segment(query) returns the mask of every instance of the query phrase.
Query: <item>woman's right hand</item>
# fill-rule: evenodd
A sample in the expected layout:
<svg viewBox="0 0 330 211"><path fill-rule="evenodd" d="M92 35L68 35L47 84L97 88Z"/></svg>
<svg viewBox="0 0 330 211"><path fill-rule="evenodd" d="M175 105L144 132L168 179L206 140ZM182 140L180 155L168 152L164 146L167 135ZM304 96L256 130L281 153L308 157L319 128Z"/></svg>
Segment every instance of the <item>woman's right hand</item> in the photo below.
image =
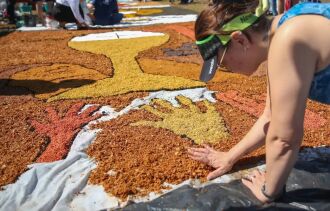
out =
<svg viewBox="0 0 330 211"><path fill-rule="evenodd" d="M188 153L189 157L193 159L204 163L217 169L212 172L208 174L207 179L210 180L220 176L231 170L234 164L233 160L228 152L223 152L217 151L210 147L206 145L202 145L205 147L203 148L190 148L188 149Z"/></svg>

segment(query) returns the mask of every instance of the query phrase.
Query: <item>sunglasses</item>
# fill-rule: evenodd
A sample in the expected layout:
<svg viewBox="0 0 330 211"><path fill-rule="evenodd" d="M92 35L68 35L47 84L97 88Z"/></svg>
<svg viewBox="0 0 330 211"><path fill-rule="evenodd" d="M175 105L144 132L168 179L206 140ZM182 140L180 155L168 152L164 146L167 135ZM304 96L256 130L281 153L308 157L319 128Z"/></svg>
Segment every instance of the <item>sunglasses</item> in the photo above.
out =
<svg viewBox="0 0 330 211"><path fill-rule="evenodd" d="M227 51L228 46L225 46L223 53L220 60L217 65L217 67L220 71L225 72L232 72L223 64L223 60Z"/></svg>

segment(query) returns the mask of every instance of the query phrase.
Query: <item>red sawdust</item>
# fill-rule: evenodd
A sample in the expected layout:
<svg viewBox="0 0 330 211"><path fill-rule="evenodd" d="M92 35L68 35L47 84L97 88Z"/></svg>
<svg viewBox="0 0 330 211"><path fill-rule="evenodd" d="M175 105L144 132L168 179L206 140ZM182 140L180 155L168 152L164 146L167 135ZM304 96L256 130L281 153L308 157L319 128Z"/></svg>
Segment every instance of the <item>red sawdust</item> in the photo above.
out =
<svg viewBox="0 0 330 211"><path fill-rule="evenodd" d="M54 108L50 107L46 108L48 115L48 122L44 124L34 120L33 119L31 123L38 133L46 135L50 138L50 142L46 149L37 160L37 162L51 162L62 159L66 156L69 150L74 137L80 131L81 127L91 121L96 119L100 117L100 115L89 116L97 110L98 110L99 106L92 106L88 108L84 111L80 113L78 113L84 105L83 103L77 103L70 108L63 118L56 112Z"/></svg>
<svg viewBox="0 0 330 211"><path fill-rule="evenodd" d="M265 94L261 95L258 96L260 102L255 101L255 100L239 96L238 91L234 91L233 90L225 92L220 92L216 94L217 99L229 104L232 106L244 111L253 116L258 117L261 115L264 109L265 105L265 100L266 96ZM327 121L326 119L316 113L313 112L307 109L306 109L304 125L306 129L317 129L323 126Z"/></svg>
<svg viewBox="0 0 330 211"><path fill-rule="evenodd" d="M31 124L32 120L44 125L48 124L47 120L49 117L45 111L47 107L57 108L56 109L58 116L65 116L73 105L81 103L90 104L110 105L118 111L125 107L135 99L145 97L148 93L131 93L124 95L96 99L74 100L70 100L48 103L35 99L28 92L20 93L23 95L8 95L7 88L9 87L0 87L0 146L0 186L6 185L12 183L26 170L28 165L36 161L36 160L46 148L49 141L47 134L40 134ZM60 135L63 131L58 130ZM70 137L63 137L66 139L70 139ZM76 117L82 118L80 115ZM6 95L1 95L5 92Z"/></svg>

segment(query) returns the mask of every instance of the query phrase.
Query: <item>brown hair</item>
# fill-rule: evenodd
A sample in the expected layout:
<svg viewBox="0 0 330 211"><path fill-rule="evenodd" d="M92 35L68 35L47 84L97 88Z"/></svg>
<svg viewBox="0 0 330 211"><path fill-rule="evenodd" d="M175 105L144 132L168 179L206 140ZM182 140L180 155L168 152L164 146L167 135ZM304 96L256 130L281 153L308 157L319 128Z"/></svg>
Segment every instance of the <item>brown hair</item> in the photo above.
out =
<svg viewBox="0 0 330 211"><path fill-rule="evenodd" d="M250 12L254 13L257 6L258 6L259 2L258 0L213 0L208 6L208 7L201 12L198 17L195 23L195 34L196 40L201 40L208 36L212 34L231 34L228 32L223 32L220 30L222 25L223 25L232 19L241 14ZM263 32L267 31L269 22L265 15L262 15L258 20L258 21L251 26L246 30L250 29L257 32Z"/></svg>

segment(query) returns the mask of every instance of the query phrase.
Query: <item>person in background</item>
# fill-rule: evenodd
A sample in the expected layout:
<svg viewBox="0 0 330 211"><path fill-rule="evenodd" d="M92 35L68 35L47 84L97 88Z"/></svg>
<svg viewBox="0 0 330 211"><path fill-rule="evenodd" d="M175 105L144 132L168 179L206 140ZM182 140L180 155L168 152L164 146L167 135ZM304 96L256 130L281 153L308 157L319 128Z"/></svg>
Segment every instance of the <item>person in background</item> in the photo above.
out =
<svg viewBox="0 0 330 211"><path fill-rule="evenodd" d="M84 14L84 18L85 22L89 25L93 25L94 24L93 22L95 18L93 14L89 8L88 7L88 3L90 2L89 0L85 1L87 0L82 0L80 3L80 5Z"/></svg>
<svg viewBox="0 0 330 211"><path fill-rule="evenodd" d="M7 12L9 19L9 24L16 24L16 20L15 9L16 0L8 0L7 5Z"/></svg>
<svg viewBox="0 0 330 211"><path fill-rule="evenodd" d="M123 18L123 14L119 13L118 5L116 0L91 0L87 5L87 7L91 10L95 9L94 10L94 18L95 16L94 24L97 25L111 25L119 23Z"/></svg>
<svg viewBox="0 0 330 211"><path fill-rule="evenodd" d="M53 10L53 15L54 19L60 22L60 27L64 28L66 23L76 23L78 27L78 29L84 29L88 28L88 25L83 17L84 17L84 14L81 6L80 5L80 1L83 1L81 0L56 0L55 6Z"/></svg>
<svg viewBox="0 0 330 211"><path fill-rule="evenodd" d="M277 8L277 0L269 0L270 7L270 11L271 15L275 16L278 15Z"/></svg>
<svg viewBox="0 0 330 211"><path fill-rule="evenodd" d="M285 184L292 169L298 157L299 150L304 136L304 118L308 98L324 104L330 105L330 3L307 3L297 4L284 14L269 19L266 15L268 8L268 0L214 0L208 7L201 12L195 23L195 31L196 43L204 61L200 78L204 82L211 80L216 73L217 69L250 76L255 72L260 64L267 60L268 67L267 72L267 92L266 105L263 113L243 139L227 152L217 151L207 145L203 148L189 148L188 153L191 158L209 165L216 169L207 176L209 180L222 175L229 171L236 162L245 155L265 145L266 149L266 172L261 172L257 170L241 181L247 186L257 199L263 203L269 203L281 198L285 190Z"/></svg>
<svg viewBox="0 0 330 211"><path fill-rule="evenodd" d="M319 0L277 0L278 7L277 5L278 14L281 14L289 10L290 8L299 3L308 3L306 2L315 3L321 3L321 1Z"/></svg>

